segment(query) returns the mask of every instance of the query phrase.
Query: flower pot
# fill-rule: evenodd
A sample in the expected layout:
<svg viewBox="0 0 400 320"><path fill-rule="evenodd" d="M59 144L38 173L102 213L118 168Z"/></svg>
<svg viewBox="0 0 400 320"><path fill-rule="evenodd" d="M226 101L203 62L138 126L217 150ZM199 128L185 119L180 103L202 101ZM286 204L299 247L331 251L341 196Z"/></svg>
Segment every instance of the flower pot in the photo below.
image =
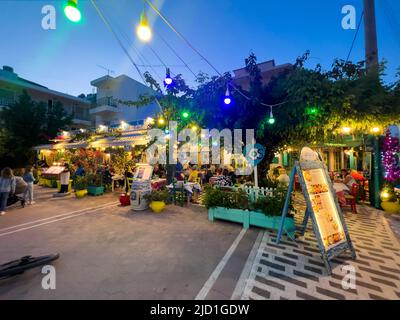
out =
<svg viewBox="0 0 400 320"><path fill-rule="evenodd" d="M150 205L150 209L151 208L153 212L157 213L161 213L164 209L166 205L164 201L152 201Z"/></svg>
<svg viewBox="0 0 400 320"><path fill-rule="evenodd" d="M120 202L122 206L129 206L130 204L130 195L121 195L119 199Z"/></svg>
<svg viewBox="0 0 400 320"><path fill-rule="evenodd" d="M104 186L88 186L87 191L88 189L88 194L94 196L102 195L104 192Z"/></svg>
<svg viewBox="0 0 400 320"><path fill-rule="evenodd" d="M81 198L85 197L88 193L87 189L82 189L84 190L77 190L75 191L75 195L77 198Z"/></svg>
<svg viewBox="0 0 400 320"><path fill-rule="evenodd" d="M400 205L398 201L394 202L384 201L381 204L381 208L382 206L383 210L389 213L399 213L400 211Z"/></svg>

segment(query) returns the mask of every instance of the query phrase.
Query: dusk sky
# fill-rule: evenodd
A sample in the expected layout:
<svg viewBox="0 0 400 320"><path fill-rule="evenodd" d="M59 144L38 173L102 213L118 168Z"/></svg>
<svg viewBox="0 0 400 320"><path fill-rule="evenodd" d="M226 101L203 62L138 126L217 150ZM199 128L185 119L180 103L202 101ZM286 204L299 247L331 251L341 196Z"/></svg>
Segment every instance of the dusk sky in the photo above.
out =
<svg viewBox="0 0 400 320"><path fill-rule="evenodd" d="M308 49L312 52L308 67L320 63L325 68L329 68L334 58L346 58L356 30L343 30L341 26L341 10L344 5L351 4L357 8L357 22L362 12L362 0L309 0L305 1L291 0L155 0L153 1L177 29L222 72L234 70L243 66L245 57L253 50L260 62L274 58L277 64L292 62ZM84 19L80 24L73 24L65 18L62 9L66 1L0 0L2 5L0 28L2 36L0 50L0 65L11 65L19 76L37 82L55 90L75 95L92 92L90 81L104 75L106 71L97 66L101 65L115 71L112 76L126 74L138 80L139 76L112 35L100 19L89 0L78 0ZM126 44L135 45L146 59L145 64L153 64L158 76L149 70L156 79L165 75L165 69L149 48L135 40L135 26L138 22L143 5L142 0L97 0L98 4ZM379 58L388 60L386 81L393 81L400 62L400 0L380 0L376 2L379 54ZM147 7L155 32L162 35L195 72L202 71L213 74L213 70L192 51ZM189 84L194 84L194 78L158 36L154 35L151 46L174 73L182 73ZM53 4L57 10L57 30L44 30L41 26L42 15L41 10L45 4ZM357 61L364 59L364 30L362 26L350 59ZM132 58L140 65L144 64L132 49ZM141 67L143 72L149 68Z"/></svg>

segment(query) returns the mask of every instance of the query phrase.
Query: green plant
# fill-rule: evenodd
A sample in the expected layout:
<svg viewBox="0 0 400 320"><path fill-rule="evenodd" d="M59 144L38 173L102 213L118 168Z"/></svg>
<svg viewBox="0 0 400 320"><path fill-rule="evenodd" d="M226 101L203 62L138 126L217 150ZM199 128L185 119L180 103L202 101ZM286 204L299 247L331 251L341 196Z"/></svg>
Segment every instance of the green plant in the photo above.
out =
<svg viewBox="0 0 400 320"><path fill-rule="evenodd" d="M215 207L222 207L234 209L240 209L245 210L249 208L249 201L247 193L242 190L234 190L222 188L217 188L207 187L203 203L207 209Z"/></svg>
<svg viewBox="0 0 400 320"><path fill-rule="evenodd" d="M167 189L161 189L159 190L153 190L151 193L144 195L144 198L149 201L162 201L167 202L169 198L169 194Z"/></svg>
<svg viewBox="0 0 400 320"><path fill-rule="evenodd" d="M77 190L85 190L87 187L88 186L87 179L85 176L77 176L74 183L74 189Z"/></svg>
<svg viewBox="0 0 400 320"><path fill-rule="evenodd" d="M275 180L270 179L272 178L267 177L262 179L261 178L260 185L261 187L268 188L273 188L273 189L278 187L279 181Z"/></svg>
<svg viewBox="0 0 400 320"><path fill-rule="evenodd" d="M87 185L89 186L96 187L101 187L103 185L102 180L102 175L100 174L90 174L86 176L87 181Z"/></svg>
<svg viewBox="0 0 400 320"><path fill-rule="evenodd" d="M265 214L271 216L281 216L282 212L285 202L287 194L287 188L283 187L278 187L273 190L271 195L263 196L259 197L255 202L251 203L251 209L257 211L261 211ZM289 208L289 213L295 210L292 204L293 201L290 201ZM287 215L291 217L291 214ZM293 197L293 193L291 196Z"/></svg>

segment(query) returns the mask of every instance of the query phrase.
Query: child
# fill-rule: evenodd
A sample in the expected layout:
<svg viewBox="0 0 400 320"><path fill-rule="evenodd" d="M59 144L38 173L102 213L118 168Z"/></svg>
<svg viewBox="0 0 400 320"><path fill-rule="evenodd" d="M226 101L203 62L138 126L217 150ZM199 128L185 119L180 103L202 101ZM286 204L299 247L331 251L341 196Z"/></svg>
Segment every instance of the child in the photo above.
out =
<svg viewBox="0 0 400 320"><path fill-rule="evenodd" d="M28 184L24 193L24 197L27 202L28 205L31 205L35 203L33 200L33 187L35 180L33 174L33 170L32 166L27 166L25 169L25 171L23 177L22 176L23 180Z"/></svg>
<svg viewBox="0 0 400 320"><path fill-rule="evenodd" d="M15 192L16 185L16 181L13 175L13 172L11 168L7 167L1 171L0 180L0 215L4 215L5 213L5 209L7 205L7 200L10 194L14 194Z"/></svg>

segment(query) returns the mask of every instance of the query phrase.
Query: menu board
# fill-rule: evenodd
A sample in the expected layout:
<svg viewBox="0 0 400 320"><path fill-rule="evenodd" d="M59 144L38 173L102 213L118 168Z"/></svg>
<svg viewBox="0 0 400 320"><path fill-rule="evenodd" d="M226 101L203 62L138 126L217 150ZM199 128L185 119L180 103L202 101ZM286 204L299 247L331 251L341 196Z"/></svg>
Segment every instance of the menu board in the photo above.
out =
<svg viewBox="0 0 400 320"><path fill-rule="evenodd" d="M325 250L329 250L336 245L346 241L346 238L337 207L334 200L331 192L330 192L328 182L322 168L318 169L301 170L302 172L307 190L310 198L312 208L318 228Z"/></svg>
<svg viewBox="0 0 400 320"><path fill-rule="evenodd" d="M336 198L332 184L328 174L327 169L318 153L307 147L301 150L300 161L296 162L291 174L288 190L284 207L282 211L282 218L276 241L279 243L284 231L284 222L289 212L289 203L290 203L296 175L297 174L307 206L302 226L296 230L301 230L301 235L304 236L309 218L311 218L313 224L313 228L321 254L323 260L329 274L332 272L329 260L347 250L350 251L352 258L356 260L356 254L349 235L342 212Z"/></svg>

